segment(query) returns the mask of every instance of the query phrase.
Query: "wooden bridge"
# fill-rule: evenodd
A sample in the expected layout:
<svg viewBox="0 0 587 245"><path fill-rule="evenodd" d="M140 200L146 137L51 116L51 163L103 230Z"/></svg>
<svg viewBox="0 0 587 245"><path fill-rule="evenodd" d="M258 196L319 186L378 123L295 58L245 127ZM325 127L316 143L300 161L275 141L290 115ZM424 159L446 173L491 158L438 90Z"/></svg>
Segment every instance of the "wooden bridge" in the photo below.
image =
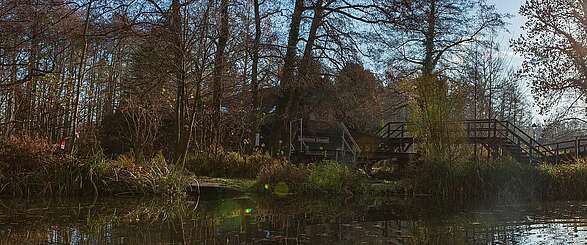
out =
<svg viewBox="0 0 587 245"><path fill-rule="evenodd" d="M449 122L448 130L454 130L454 135L462 135L463 142L467 143L480 145L487 152L488 157L493 157L509 155L519 162L532 163L542 162L549 163L558 163L585 156L587 155L587 137L577 137L573 140L569 140L545 144L540 143L532 136L517 126L507 121L503 121L492 119L485 120L469 120L458 122ZM382 140L381 144L378 150L373 152L373 157L379 154L385 156L386 153L389 157L401 157L406 155L417 154L414 145L417 143L407 129L411 124L404 122L389 122L377 132L377 136Z"/></svg>
<svg viewBox="0 0 587 245"><path fill-rule="evenodd" d="M290 156L295 156L314 159L331 159L343 162L389 160L406 163L417 156L417 142L407 129L412 125L405 122L390 122L386 124L374 135L352 134L344 124L337 122L316 121L307 123L305 127L301 127L301 120L299 130L294 132L290 139ZM522 129L507 121L491 119L487 120L469 120L458 122L448 122L448 128L452 135L460 135L462 142L475 145L475 149L479 148L478 154L484 153L485 157L494 158L510 156L519 162L528 163L559 163L582 157L587 156L587 137L576 137L575 139L543 144L539 142Z"/></svg>

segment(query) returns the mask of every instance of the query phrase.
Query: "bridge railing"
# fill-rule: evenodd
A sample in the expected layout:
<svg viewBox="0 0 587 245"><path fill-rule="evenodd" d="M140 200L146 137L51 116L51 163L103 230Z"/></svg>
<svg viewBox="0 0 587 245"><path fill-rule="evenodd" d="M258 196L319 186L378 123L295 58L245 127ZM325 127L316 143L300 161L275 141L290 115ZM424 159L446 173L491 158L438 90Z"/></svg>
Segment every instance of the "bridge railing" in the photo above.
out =
<svg viewBox="0 0 587 245"><path fill-rule="evenodd" d="M452 126L446 128L450 132L462 132L463 129L466 135L471 138L478 137L498 137L504 133L498 135L497 130L506 131L505 127L498 127L499 122L495 120L491 121L485 120L467 120L465 121L456 121L446 122L444 123ZM414 123L406 122L389 122L377 131L376 135L383 138L400 138L413 137L407 128Z"/></svg>
<svg viewBox="0 0 587 245"><path fill-rule="evenodd" d="M508 121L502 121L494 119L482 119L478 120L472 120L445 122L456 127L448 127L448 130L453 130L457 133L461 128L465 130L466 136L470 141L475 142L482 140L485 142L493 140L497 142L505 140L519 147L524 153L537 160L543 160L549 157L557 157L561 154L552 150L551 147L547 147L539 142L522 129ZM384 138L400 138L411 137L407 127L412 123L406 122L389 122L377 132L378 136ZM585 145L578 145L587 153L587 139L584 140Z"/></svg>
<svg viewBox="0 0 587 245"><path fill-rule="evenodd" d="M543 160L546 160L547 157L555 156L555 153L536 140L535 138L529 135L523 130L508 121L499 121L508 131L508 136L511 141L519 145L528 154L532 157Z"/></svg>
<svg viewBox="0 0 587 245"><path fill-rule="evenodd" d="M557 155L552 150L546 147L531 136L528 133L509 121L504 121L493 119L488 119L484 120L468 120L464 122L466 125L469 139L473 139L474 140L480 138L486 139L505 140L520 147L521 150L531 158L538 160L544 160L548 157Z"/></svg>
<svg viewBox="0 0 587 245"><path fill-rule="evenodd" d="M411 137L407 129L407 125L410 123L404 122L388 122L381 128L377 131L376 135L383 138L398 138Z"/></svg>
<svg viewBox="0 0 587 245"><path fill-rule="evenodd" d="M575 137L575 139L572 139L550 143L543 145L553 151L557 159L561 159L566 158L568 159L573 158L578 158L587 153L587 138L581 137Z"/></svg>

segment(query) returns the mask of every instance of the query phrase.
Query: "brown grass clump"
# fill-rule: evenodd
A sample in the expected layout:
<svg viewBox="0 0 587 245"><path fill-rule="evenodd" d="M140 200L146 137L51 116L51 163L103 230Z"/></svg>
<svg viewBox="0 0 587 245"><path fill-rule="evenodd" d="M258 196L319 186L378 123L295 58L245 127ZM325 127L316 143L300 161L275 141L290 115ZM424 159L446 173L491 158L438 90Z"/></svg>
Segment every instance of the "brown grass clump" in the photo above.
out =
<svg viewBox="0 0 587 245"><path fill-rule="evenodd" d="M56 146L49 144L45 138L23 137L14 137L0 143L0 195L21 196L73 196L96 195L144 194L178 194L183 193L185 182L183 175L167 164L160 153L148 161L142 163L131 155L123 155L115 160L107 159L99 152L90 157L78 158L56 152Z"/></svg>
<svg viewBox="0 0 587 245"><path fill-rule="evenodd" d="M248 155L237 152L230 152L222 150L210 150L207 152L200 152L189 155L186 164L186 169L200 176L239 178L255 178L259 173L262 167L282 162L282 160L274 158L266 154L260 153L255 153Z"/></svg>
<svg viewBox="0 0 587 245"><path fill-rule="evenodd" d="M327 194L337 195L341 194L350 195L362 193L365 191L365 184L366 176L359 171L343 164L332 161L322 161L315 164L304 166L297 166L286 163L275 164L264 166L258 176L257 181L258 186L266 191L273 193L280 194L285 192L289 193L322 194Z"/></svg>

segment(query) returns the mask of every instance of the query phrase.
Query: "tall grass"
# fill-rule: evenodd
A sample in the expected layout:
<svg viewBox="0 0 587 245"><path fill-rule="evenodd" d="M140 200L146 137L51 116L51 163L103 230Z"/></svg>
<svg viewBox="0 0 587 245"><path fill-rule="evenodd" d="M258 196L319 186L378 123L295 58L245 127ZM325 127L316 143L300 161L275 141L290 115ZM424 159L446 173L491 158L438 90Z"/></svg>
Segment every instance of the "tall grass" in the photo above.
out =
<svg viewBox="0 0 587 245"><path fill-rule="evenodd" d="M266 154L260 153L259 152L248 155L242 154L238 152L231 152L217 149L204 152L199 152L188 155L186 162L186 169L200 176L219 177L242 178L255 178L263 167L264 166L283 163L283 160L276 159Z"/></svg>
<svg viewBox="0 0 587 245"><path fill-rule="evenodd" d="M257 183L260 189L267 192L274 193L279 195L306 191L306 185L309 175L308 169L304 167L300 167L286 163L274 163L276 164L266 165L262 167L257 178Z"/></svg>
<svg viewBox="0 0 587 245"><path fill-rule="evenodd" d="M365 185L366 176L355 169L345 165L332 161L322 161L315 164L307 166L297 166L285 163L276 164L264 166L259 174L257 181L258 185L266 191L277 194L291 193L317 195L350 195L362 193L366 190Z"/></svg>
<svg viewBox="0 0 587 245"><path fill-rule="evenodd" d="M563 165L546 165L540 166L541 193L543 199L556 200L587 200L587 163L584 159L580 159L573 164Z"/></svg>
<svg viewBox="0 0 587 245"><path fill-rule="evenodd" d="M344 193L350 195L354 193L363 193L365 190L365 175L349 166L332 161L320 161L310 169L309 182L309 187L315 189L315 191L335 194L338 193Z"/></svg>
<svg viewBox="0 0 587 245"><path fill-rule="evenodd" d="M448 163L444 162L425 162L412 169L411 173L414 177L407 183L414 194L430 194L435 200L468 202L473 201L487 201L510 202L533 200L582 200L587 199L587 164L583 161L579 161L573 164L563 165L532 165L522 164L512 161L500 161L496 162L483 161L479 162Z"/></svg>
<svg viewBox="0 0 587 245"><path fill-rule="evenodd" d="M21 196L45 196L49 195L70 196L99 195L142 194L167 194L174 195L183 193L185 183L184 176L166 163L164 158L159 154L147 162L141 162L134 158L132 154L119 156L116 160L107 159L99 152L89 157L75 157L56 153L54 147L41 138L24 137L12 138L0 143L0 195Z"/></svg>

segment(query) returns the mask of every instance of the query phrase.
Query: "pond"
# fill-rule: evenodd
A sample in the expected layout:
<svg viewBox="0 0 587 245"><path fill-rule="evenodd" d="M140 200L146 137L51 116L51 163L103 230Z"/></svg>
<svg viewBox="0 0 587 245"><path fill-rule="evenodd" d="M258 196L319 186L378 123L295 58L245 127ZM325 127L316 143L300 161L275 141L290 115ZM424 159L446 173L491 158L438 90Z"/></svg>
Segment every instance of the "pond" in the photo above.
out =
<svg viewBox="0 0 587 245"><path fill-rule="evenodd" d="M277 199L265 197L242 197L211 200L191 199L176 201L156 199L123 198L90 200L0 200L0 244L492 244L552 244L585 242L587 238L587 203L575 202L555 202L518 205L493 205L481 208L454 209L436 208L425 200L403 199L392 199L326 200L295 198Z"/></svg>

